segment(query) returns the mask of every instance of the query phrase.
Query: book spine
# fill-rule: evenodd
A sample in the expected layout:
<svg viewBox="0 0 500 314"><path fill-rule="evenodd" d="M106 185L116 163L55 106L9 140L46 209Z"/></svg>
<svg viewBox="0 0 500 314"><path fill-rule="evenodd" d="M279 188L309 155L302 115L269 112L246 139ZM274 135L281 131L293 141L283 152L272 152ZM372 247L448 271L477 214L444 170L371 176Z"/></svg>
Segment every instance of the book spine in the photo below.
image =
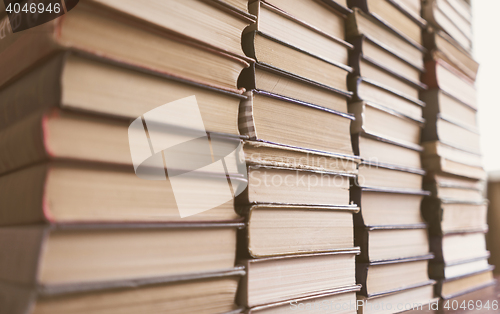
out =
<svg viewBox="0 0 500 314"><path fill-rule="evenodd" d="M54 53L59 47L55 39L55 34L58 27L58 19L18 33L13 33L7 15L0 23L0 70L0 86L14 79L36 63Z"/></svg>
<svg viewBox="0 0 500 314"><path fill-rule="evenodd" d="M425 70L422 75L421 80L423 83L427 85L429 89L435 88L439 88L439 83L436 70L437 68L437 62L433 60L430 60L425 62Z"/></svg>
<svg viewBox="0 0 500 314"><path fill-rule="evenodd" d="M244 94L249 98L241 101L239 111L238 126L239 124L240 134L248 136L250 140L257 140L257 135L255 125L253 117L253 92L249 91Z"/></svg>
<svg viewBox="0 0 500 314"><path fill-rule="evenodd" d="M33 111L59 105L61 100L61 79L60 77L64 62L64 54L60 54L51 59L43 65L35 68L28 74L11 83L11 84L0 91L0 99L2 99L2 106L0 106L0 129L5 128L33 113Z"/></svg>
<svg viewBox="0 0 500 314"><path fill-rule="evenodd" d="M2 300L0 313L4 314L21 314L30 313L30 311L33 307L33 303L36 299L36 290L29 287L24 287L9 283L3 282L0 285L0 300Z"/></svg>
<svg viewBox="0 0 500 314"><path fill-rule="evenodd" d="M0 131L0 150L2 153L0 156L0 175L15 170L24 166L36 163L42 161L47 157L44 144L45 133L42 126L43 114L37 113L5 129Z"/></svg>
<svg viewBox="0 0 500 314"><path fill-rule="evenodd" d="M0 177L0 198L2 201L2 205L0 208L0 226L23 224L33 224L46 222L45 212L48 212L48 208L43 209L44 203L44 199L47 170L47 165L43 164L16 171Z"/></svg>
<svg viewBox="0 0 500 314"><path fill-rule="evenodd" d="M15 283L28 286L34 286L37 284L38 270L38 264L43 243L46 236L47 230L45 226L29 226L25 227L6 227L0 229L0 250L2 253L0 260L0 280L6 282Z"/></svg>

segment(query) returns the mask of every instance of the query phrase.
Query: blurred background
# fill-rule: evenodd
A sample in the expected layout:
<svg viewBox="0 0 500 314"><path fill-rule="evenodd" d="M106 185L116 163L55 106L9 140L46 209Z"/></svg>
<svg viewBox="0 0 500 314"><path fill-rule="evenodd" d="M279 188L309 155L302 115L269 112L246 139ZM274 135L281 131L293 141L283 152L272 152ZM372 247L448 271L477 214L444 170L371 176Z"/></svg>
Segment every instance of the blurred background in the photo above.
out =
<svg viewBox="0 0 500 314"><path fill-rule="evenodd" d="M498 118L500 114L500 102L498 96L499 85L500 61L498 57L498 49L500 45L495 35L500 27L500 20L496 12L500 9L500 1L489 1L487 6L484 1L472 1L472 5L474 20L474 33L475 39L474 56L480 64L476 85L479 105L478 117L481 136L481 147L484 155L484 166L489 175L488 190L488 198L490 202L489 213L489 221L490 231L488 235L488 245L492 256L490 262L496 266L496 273L500 273L500 247L498 239L500 238L500 162L500 147L499 143L500 125Z"/></svg>

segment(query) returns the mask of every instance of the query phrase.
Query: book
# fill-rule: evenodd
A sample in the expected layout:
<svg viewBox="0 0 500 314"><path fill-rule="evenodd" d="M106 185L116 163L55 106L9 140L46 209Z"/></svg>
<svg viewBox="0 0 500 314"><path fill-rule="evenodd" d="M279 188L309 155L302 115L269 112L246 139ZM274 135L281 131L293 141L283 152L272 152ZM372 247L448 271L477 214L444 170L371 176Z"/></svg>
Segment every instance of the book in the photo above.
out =
<svg viewBox="0 0 500 314"><path fill-rule="evenodd" d="M85 2L80 4L62 19L56 19L32 29L17 33L11 33L10 24L5 24L10 34L0 41L0 54L3 58L1 63L3 70L0 77L0 86L28 69L32 65L58 51L70 49L96 54L103 55L112 60L127 64L138 66L213 86L237 92L237 79L242 69L249 65L247 59L229 54L221 50L217 50L172 33L154 31L154 28L147 27L144 22L133 19L122 21L119 13L106 10L100 6Z"/></svg>
<svg viewBox="0 0 500 314"><path fill-rule="evenodd" d="M210 131L239 135L237 120L239 103L245 96L185 80L158 72L111 62L107 59L86 55L71 53L64 53L57 55L36 67L0 90L0 97L5 100L1 110L0 120L2 129L33 113L44 108L56 107L121 118L125 120L134 119L163 104L195 95L197 104L206 129Z"/></svg>
<svg viewBox="0 0 500 314"><path fill-rule="evenodd" d="M313 29L316 29L331 37L344 40L345 34L345 17L346 12L350 11L342 1L319 1L309 0L297 1L275 0L266 0L265 2L283 11L292 16L306 26Z"/></svg>
<svg viewBox="0 0 500 314"><path fill-rule="evenodd" d="M475 128L468 127L439 114L432 118L427 118L428 122L422 133L422 141L438 141L444 144L458 149L477 154L480 154L479 131Z"/></svg>
<svg viewBox="0 0 500 314"><path fill-rule="evenodd" d="M151 223L189 221L229 221L238 219L232 199L197 215L181 218L171 182L167 180L144 180L137 176L131 167L123 167L98 164L57 161L59 162L38 163L4 175L0 177L0 194L4 204L0 213L0 225L13 225L43 223L128 223L147 222ZM176 189L177 197L183 193L191 193L192 188L199 187L198 192L201 196L182 203L187 208L199 209L202 204L213 203L226 193L227 180L225 175L219 175L199 174L182 178L185 188ZM217 189L206 189L207 185L224 187ZM30 194L29 198L23 197Z"/></svg>
<svg viewBox="0 0 500 314"><path fill-rule="evenodd" d="M348 81L349 88L354 94L352 100L355 101L366 101L380 105L417 120L422 118L422 114L425 103L417 99L412 98L392 89L383 86L378 82L362 77L351 77Z"/></svg>
<svg viewBox="0 0 500 314"><path fill-rule="evenodd" d="M365 297L361 295L358 295L357 300L363 305L358 308L358 313L362 314L381 313L381 306L384 305L384 313L389 313L400 312L413 309L418 310L428 309L430 304L438 300L434 296L434 287L432 281L426 285L404 290L397 292L389 293L373 297Z"/></svg>
<svg viewBox="0 0 500 314"><path fill-rule="evenodd" d="M386 138L386 139L414 144L420 143L420 136L423 126L425 120L421 119L416 119L406 116L386 107L369 102L364 101L360 102L351 102L349 105L349 112L353 114L357 119L351 123L351 133L354 134L364 132Z"/></svg>
<svg viewBox="0 0 500 314"><path fill-rule="evenodd" d="M232 269L235 262L236 231L242 223L222 224L127 225L104 226L94 225L39 225L8 227L2 227L0 231L2 240L0 244L5 255L1 260L2 270L0 274L1 280L22 285L40 286L47 290L54 289L66 289L74 291L91 289L95 287L103 288L115 288L119 282L194 274Z"/></svg>
<svg viewBox="0 0 500 314"><path fill-rule="evenodd" d="M482 188L482 183L474 179L465 178L463 177L445 174L432 172L428 172L424 178L424 182L427 184L435 184L439 186L448 187L454 187L459 188L481 190Z"/></svg>
<svg viewBox="0 0 500 314"><path fill-rule="evenodd" d="M248 13L248 0L225 0L220 2L225 3L233 7L232 8L232 9L237 8L237 9L242 11Z"/></svg>
<svg viewBox="0 0 500 314"><path fill-rule="evenodd" d="M438 173L442 173L447 175L451 175L478 180L486 180L486 173L482 167L478 166L465 164L439 156L428 156L423 158L422 159L422 164L425 169L432 172Z"/></svg>
<svg viewBox="0 0 500 314"><path fill-rule="evenodd" d="M363 35L369 38L373 42L383 47L406 62L422 70L424 65L423 62L424 53L425 49L417 43L414 43L408 40L405 36L393 29L383 24L375 18L363 12L358 8L354 8L353 13L348 16L346 27L346 32L347 38L350 38Z"/></svg>
<svg viewBox="0 0 500 314"><path fill-rule="evenodd" d="M246 33L255 31L276 39L290 46L301 50L331 64L337 64L341 67L347 64L347 58L348 50L353 47L343 40L343 28L337 30L333 36L297 19L286 11L280 10L280 8L259 0L250 3L249 8L250 12L258 17L258 22L251 25L245 31ZM291 7L291 5L287 5L284 7ZM343 21L342 17L339 18Z"/></svg>
<svg viewBox="0 0 500 314"><path fill-rule="evenodd" d="M436 60L441 59L453 66L474 81L476 78L479 66L478 62L473 59L472 55L451 37L444 32L430 28L427 28L423 33L424 45L429 48L429 55L425 58ZM448 1L450 4L454 1Z"/></svg>
<svg viewBox="0 0 500 314"><path fill-rule="evenodd" d="M210 272L180 277L171 277L155 278L148 280L138 280L116 284L112 289L95 289L91 291L75 291L65 285L59 289L52 289L45 287L31 288L19 286L6 282L0 283L0 295L6 300L3 304L3 309L11 313L24 313L29 310L33 313L47 313L62 314L81 309L88 312L109 311L110 309L124 313L137 313L137 311L154 312L159 306L171 313L182 313L187 310L207 314L234 314L242 312L233 304L239 280L245 273L244 267L238 267L231 270L220 272Z"/></svg>
<svg viewBox="0 0 500 314"><path fill-rule="evenodd" d="M360 213L354 216L354 220L356 227L372 226L411 225L420 225L425 223L420 211L420 204L425 194L421 191L409 192L404 193L402 192L397 193L388 191L387 189L359 188L353 187L350 192L352 201L360 206Z"/></svg>
<svg viewBox="0 0 500 314"><path fill-rule="evenodd" d="M423 170L418 171L416 170L406 169L398 167L391 167L387 165L379 165L374 163L370 164L364 162L359 165L358 176L356 179L355 185L365 189L372 189L376 190L400 193L408 192L409 193L416 193L421 192L422 181L424 172ZM422 193L424 196L426 193Z"/></svg>
<svg viewBox="0 0 500 314"><path fill-rule="evenodd" d="M404 11L409 13L416 18L421 18L421 2L416 0L394 0L393 2L404 9Z"/></svg>
<svg viewBox="0 0 500 314"><path fill-rule="evenodd" d="M109 1L105 0L90 0L102 6L102 9L106 9L124 14L128 19L133 18L141 20L162 29L168 30L237 55L244 55L241 46L241 34L245 27L255 21L247 14L241 14L240 12L231 10L226 6L221 5L223 1L184 1L180 2L173 0L162 1L154 0L148 0L140 5L134 1L113 0ZM238 0L233 2L243 10L243 4L238 4Z"/></svg>
<svg viewBox="0 0 500 314"><path fill-rule="evenodd" d="M365 263L356 263L356 270L357 282L361 284L362 288L359 294L368 297L372 297L402 290L424 286L432 283L428 276L428 261L434 257L431 253L427 255L404 259Z"/></svg>
<svg viewBox="0 0 500 314"><path fill-rule="evenodd" d="M349 205L349 191L350 179L356 176L354 174L338 173L320 171L302 170L291 168L272 167L259 165L250 165L248 168L248 185L245 191L237 197L237 203L242 205L267 203L290 205L315 205L324 206Z"/></svg>
<svg viewBox="0 0 500 314"><path fill-rule="evenodd" d="M470 22L472 22L472 10L470 1L466 0L448 0L449 5L460 15L466 20Z"/></svg>
<svg viewBox="0 0 500 314"><path fill-rule="evenodd" d="M439 115L472 129L477 129L477 114L476 109L473 108L451 96L442 90L438 89L433 89L431 90L421 92L420 97L427 105L424 109L423 114L424 118L431 121L435 120L435 117Z"/></svg>
<svg viewBox="0 0 500 314"><path fill-rule="evenodd" d="M420 152L423 150L421 146L412 144L404 143L387 139L370 133L363 132L352 135L353 148L355 155L360 156L364 161L384 165L405 167L415 169L420 169L421 167Z"/></svg>
<svg viewBox="0 0 500 314"><path fill-rule="evenodd" d="M441 184L431 183L425 183L424 188L432 193L432 197L438 198L444 201L449 202L463 203L478 204L482 203L484 199L482 190L481 188L465 187L454 185Z"/></svg>
<svg viewBox="0 0 500 314"><path fill-rule="evenodd" d="M257 204L239 210L240 214L245 215L247 227L241 231L245 240L242 246L242 255L249 255L253 258L309 253L329 252L349 249L354 246L353 221L353 214L360 210L354 205L335 206L291 205ZM318 229L323 231L318 234Z"/></svg>
<svg viewBox="0 0 500 314"><path fill-rule="evenodd" d="M411 14L404 5L400 5L395 1L391 1L385 0L381 1L373 0L349 0L349 7L357 7L374 17L383 23L390 26L399 32L409 40L421 45L422 43L421 28L427 23L420 16L420 11L416 14Z"/></svg>
<svg viewBox="0 0 500 314"><path fill-rule="evenodd" d="M0 158L0 173L4 173L36 163L49 160L75 160L88 162L120 165L127 170L133 170L133 156L130 149L130 140L135 136L139 136L145 131L141 128L130 127L130 123L121 119L115 119L56 109L50 109L37 112L0 131L0 149L4 151ZM198 164L203 161L210 165L210 156L216 160L224 159L229 170L236 175L239 162L236 155L244 153L236 148L242 143L237 134L229 135L209 132L212 151L206 146L208 142L208 136L202 137L196 134L199 143L197 147L184 146L171 149L169 167L181 169L191 169L189 162ZM193 132L182 127L184 122L182 117L178 117L178 125L161 125L155 129L150 122L148 130L150 135L158 139L167 138L175 140L179 143L193 140ZM136 144L141 147L147 146L148 142L137 141Z"/></svg>
<svg viewBox="0 0 500 314"><path fill-rule="evenodd" d="M420 82L420 77L422 69L409 64L383 46L377 45L368 37L362 35L349 38L349 41L356 47L349 53L349 62L353 69L351 76L361 76L380 83L388 88L401 91L414 99L418 99L418 91L426 88L425 84Z"/></svg>
<svg viewBox="0 0 500 314"><path fill-rule="evenodd" d="M458 70L441 59L426 61L425 65L426 67L426 71L422 77L422 81L430 88L438 88L442 90L459 101L477 110L476 97L476 90L474 86L474 82L469 78Z"/></svg>
<svg viewBox="0 0 500 314"><path fill-rule="evenodd" d="M361 253L358 257L357 262L375 262L387 260L395 260L425 255L429 254L429 241L426 223L421 224L397 226L398 225L382 226L373 226L355 229L355 245L361 247Z"/></svg>
<svg viewBox="0 0 500 314"><path fill-rule="evenodd" d="M346 156L341 154L327 153L314 151L301 148L297 148L257 141L243 141L243 150L245 153L245 160L247 164L299 169L321 171L335 173L358 174L357 168L360 161L359 157L355 156Z"/></svg>
<svg viewBox="0 0 500 314"><path fill-rule="evenodd" d="M473 274L468 276L464 276L452 279L440 280L436 286L436 294L440 296L444 299L448 299L452 298L481 289L496 283L496 281L493 276L493 268L491 267L490 269Z"/></svg>
<svg viewBox="0 0 500 314"><path fill-rule="evenodd" d="M356 292L360 290L360 285L353 285L353 286L334 289L329 289L311 296L289 300L253 307L248 310L248 314L261 314L293 313L297 310L322 311L328 311L333 310L339 311L346 308L354 313L356 308Z"/></svg>
<svg viewBox="0 0 500 314"><path fill-rule="evenodd" d="M247 90L259 90L264 91L320 106L341 112L347 113L347 101L353 94L347 91L333 88L310 80L305 78L259 62L253 64L248 68L244 69L241 74L238 83L240 87L244 87Z"/></svg>
<svg viewBox="0 0 500 314"><path fill-rule="evenodd" d="M472 47L472 26L470 21L469 21L456 11L454 7L446 0L428 0L423 1L422 12L424 19L437 28L445 32L456 40L462 47L468 51L471 51Z"/></svg>
<svg viewBox="0 0 500 314"><path fill-rule="evenodd" d="M486 251L485 231L480 232L447 234L443 236L431 236L430 241L431 251L435 254L437 262L442 262L446 264L469 260L476 258L483 258L489 256L487 249Z"/></svg>
<svg viewBox="0 0 500 314"><path fill-rule="evenodd" d="M449 279L456 278L471 274L490 269L491 267L488 263L488 257L490 256L489 253L486 257L482 257L448 264L437 262L431 262L429 265L429 273L432 278L441 279Z"/></svg>
<svg viewBox="0 0 500 314"><path fill-rule="evenodd" d="M252 140L262 141L294 147L299 147L324 152L339 153L352 156L352 150L350 138L350 122L355 119L352 115L317 106L313 104L300 101L263 91L255 90L246 93L247 100L241 102L239 117L240 133L246 135Z"/></svg>
<svg viewBox="0 0 500 314"><path fill-rule="evenodd" d="M346 76L352 69L342 63L332 63L284 42L279 39L258 31L254 31L245 34L243 37L243 48L247 56L251 57L260 63L266 64L297 75L329 87L341 90L346 91ZM347 50L344 59L344 63L347 63Z"/></svg>
<svg viewBox="0 0 500 314"><path fill-rule="evenodd" d="M426 198L422 203L422 213L426 220L430 222L430 230L431 234L444 235L451 233L482 231L488 230L487 219L487 203L482 198L477 201L471 201L455 199L435 198Z"/></svg>
<svg viewBox="0 0 500 314"><path fill-rule="evenodd" d="M240 260L247 269L247 276L242 279L237 299L239 304L249 307L304 297L321 293L326 290L343 287L350 287L355 285L355 256L359 253L359 249L355 248L349 250L335 252L299 255L274 257L257 259Z"/></svg>

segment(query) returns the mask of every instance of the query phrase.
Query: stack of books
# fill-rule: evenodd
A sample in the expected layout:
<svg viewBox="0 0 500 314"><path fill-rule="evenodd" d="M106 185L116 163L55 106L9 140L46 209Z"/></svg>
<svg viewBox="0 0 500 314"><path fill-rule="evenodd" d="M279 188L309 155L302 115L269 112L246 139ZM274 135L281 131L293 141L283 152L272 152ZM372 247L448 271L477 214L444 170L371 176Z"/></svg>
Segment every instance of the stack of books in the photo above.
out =
<svg viewBox="0 0 500 314"><path fill-rule="evenodd" d="M348 40L355 46L349 57L353 72L349 78L349 87L355 94L349 105L349 112L355 114L356 119L351 128L354 152L361 157L358 178L351 190L351 200L360 206L360 212L355 218L355 243L361 247L361 253L357 261L357 282L363 286L357 298L363 302L362 313L370 313L382 310L386 313L394 313L409 309L400 304L426 304L433 299L433 281L428 278L428 262L433 256L429 251L429 242L427 228L420 211L421 200L428 192L421 189L424 173L421 166L420 155L422 148L419 144L424 121L422 112L425 105L419 98L419 93L427 87L419 81L424 68L424 51L421 32L426 23L419 15L419 1L357 0L347 1L353 12L348 18L347 31Z"/></svg>
<svg viewBox="0 0 500 314"><path fill-rule="evenodd" d="M236 199L240 213L246 217L246 228L240 232L238 260L248 271L239 287L238 304L247 308L248 313L292 313L296 310L313 309L318 311L348 306L355 313L356 292L361 288L355 283L355 257L360 251L354 244L353 214L358 211L357 205L350 204L349 193L350 181L356 177L359 158L354 157L351 144L350 126L355 117L348 113L347 102L351 95L347 88L347 76L352 70L348 65L348 53L352 46L344 40L345 16L350 12L348 8L332 1L313 1L266 0L249 2L249 12L257 16L257 22L244 31L243 44L246 55L255 59L256 63L242 73L239 86L247 89L247 100L241 101L239 126L241 133L249 137L244 146L249 180L247 189Z"/></svg>
<svg viewBox="0 0 500 314"><path fill-rule="evenodd" d="M255 18L245 10L245 1L172 1L82 1L63 17L21 32L14 32L5 16L1 22L0 59L0 200L0 294L2 313L240 313L234 301L239 281L245 272L243 266L235 267L237 230L244 225L234 208L234 194L246 183L237 170L242 155L237 111L245 90L237 88L238 75L252 60L244 55L241 46L241 33Z"/></svg>
<svg viewBox="0 0 500 314"><path fill-rule="evenodd" d="M437 295L446 299L493 283L492 268L488 263L489 253L486 248L485 234L488 229L487 222L487 201L483 199L483 182L487 176L482 167L476 118L477 104L474 83L478 69L478 65L471 56L471 7L465 0L447 1L427 1L424 5L424 17L433 25L424 34L425 44L429 51L425 62L426 70L422 81L429 86L429 90L421 93L421 99L428 104L423 113L427 121L423 134L423 164L428 173L425 181L425 187L432 192L432 196L425 199L422 205L423 214L430 225L431 249L437 256L430 266L430 276L438 280Z"/></svg>

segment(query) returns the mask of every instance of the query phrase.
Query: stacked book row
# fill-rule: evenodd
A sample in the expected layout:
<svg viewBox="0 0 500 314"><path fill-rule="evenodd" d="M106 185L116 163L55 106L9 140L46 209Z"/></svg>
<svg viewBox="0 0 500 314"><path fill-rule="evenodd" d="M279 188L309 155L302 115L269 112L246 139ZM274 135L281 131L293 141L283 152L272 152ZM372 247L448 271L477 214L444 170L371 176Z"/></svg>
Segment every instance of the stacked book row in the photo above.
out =
<svg viewBox="0 0 500 314"><path fill-rule="evenodd" d="M347 76L353 71L347 62L352 45L345 41L345 18L351 11L345 6L333 1L313 1L266 0L249 2L249 12L257 17L256 23L245 29L242 39L243 48L248 57L254 58L256 62L240 75L239 86L247 90L240 106L239 125L241 134L249 137L243 147L248 168L248 188L236 200L238 210L245 218L246 228L239 232L238 262L246 267L247 273L240 285L237 300L238 305L246 308L247 313L292 313L296 310L333 311L347 307L351 313L355 312L356 293L360 288L355 279L355 257L360 251L354 244L353 214L359 211L358 206L350 202L350 182L356 178L359 158L354 156L351 144L350 126L355 117L348 112L347 102L353 94L347 90Z"/></svg>
<svg viewBox="0 0 500 314"><path fill-rule="evenodd" d="M239 74L253 62L241 49L241 32L256 19L247 10L246 1L140 1L96 1L83 1L62 17L21 32L14 32L6 15L3 19L0 46L0 200L0 283L1 313L241 313L235 302L238 283L245 272L244 267L236 266L237 230L245 225L234 209L234 197L247 183L238 170L242 157L238 118L240 101L247 98L237 84Z"/></svg>
<svg viewBox="0 0 500 314"><path fill-rule="evenodd" d="M424 69L424 58L425 50L421 33L427 22L420 17L420 1L357 0L347 1L353 10L347 21L347 37L354 47L349 59L353 72L349 78L349 87L355 93L349 105L349 111L355 115L356 119L351 128L354 152L361 157L358 178L351 190L351 200L361 206L355 220L355 243L361 247L361 254L357 260L357 282L363 285L357 299L365 304L357 313L395 313L410 309L416 304L425 305L434 300L434 282L428 275L428 265L433 256L429 249L428 226L421 215L420 208L422 199L430 193L423 190L422 185L424 174L420 158L423 149L420 145L422 129L424 125L423 110L426 104L419 99L419 93L428 87L419 81Z"/></svg>
<svg viewBox="0 0 500 314"><path fill-rule="evenodd" d="M436 295L446 299L489 285L493 283L492 267L488 263L489 253L486 248L485 235L488 229L487 222L487 202L483 196L483 182L487 176L482 167L476 116L477 107L474 83L478 69L478 65L471 56L472 41L471 18L471 8L469 2L462 0L425 1L423 13L431 25L424 33L424 43L428 50L425 63L426 71L422 81L429 86L429 90L421 93L421 99L427 103L424 113L427 123L423 132L423 164L428 173L425 180L425 188L433 193L423 201L422 213L430 225L431 249L436 255L430 266L430 276L437 280Z"/></svg>

